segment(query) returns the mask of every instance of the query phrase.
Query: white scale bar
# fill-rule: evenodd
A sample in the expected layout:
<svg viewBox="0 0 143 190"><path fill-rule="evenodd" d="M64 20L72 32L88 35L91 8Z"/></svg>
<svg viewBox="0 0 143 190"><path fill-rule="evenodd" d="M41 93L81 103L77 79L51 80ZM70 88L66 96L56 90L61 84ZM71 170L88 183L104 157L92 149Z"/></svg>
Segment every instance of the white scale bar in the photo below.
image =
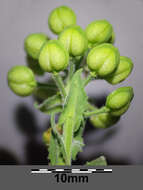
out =
<svg viewBox="0 0 143 190"><path fill-rule="evenodd" d="M84 171L79 169L71 169L71 173L89 173L96 172L96 170L98 174L98 170L100 173L100 170L96 169L89 169ZM31 173L34 173L32 174L37 173L52 173L54 172L47 170L49 169L40 169L37 171L31 171ZM63 169L55 169L55 173L57 171L58 172L67 171ZM112 172L112 169L104 169L101 171L108 172Z"/></svg>
<svg viewBox="0 0 143 190"><path fill-rule="evenodd" d="M92 171L90 172L95 171L96 171L96 169L88 169L88 171Z"/></svg>
<svg viewBox="0 0 143 190"><path fill-rule="evenodd" d="M46 169L40 169L40 171L49 171Z"/></svg>
<svg viewBox="0 0 143 190"><path fill-rule="evenodd" d="M92 173L92 171L73 171L72 169L72 173Z"/></svg>
<svg viewBox="0 0 143 190"><path fill-rule="evenodd" d="M34 174L35 173L53 173L50 171L34 171L30 172Z"/></svg>
<svg viewBox="0 0 143 190"><path fill-rule="evenodd" d="M92 173L92 171L96 171L96 169L89 169L86 171L87 170L83 171L80 171L80 169L72 169L72 173Z"/></svg>
<svg viewBox="0 0 143 190"><path fill-rule="evenodd" d="M52 173L52 171L48 171L47 169L41 169L38 171L31 171L31 173Z"/></svg>
<svg viewBox="0 0 143 190"><path fill-rule="evenodd" d="M112 173L112 169L104 169L104 171L111 171Z"/></svg>
<svg viewBox="0 0 143 190"><path fill-rule="evenodd" d="M64 169L57 169L54 171L64 171Z"/></svg>

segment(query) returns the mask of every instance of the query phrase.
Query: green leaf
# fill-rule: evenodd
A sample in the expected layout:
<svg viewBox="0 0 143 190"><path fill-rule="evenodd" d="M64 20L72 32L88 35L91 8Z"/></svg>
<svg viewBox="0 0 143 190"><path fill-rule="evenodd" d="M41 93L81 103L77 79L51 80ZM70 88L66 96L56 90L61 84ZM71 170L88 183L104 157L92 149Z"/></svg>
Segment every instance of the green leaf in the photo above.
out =
<svg viewBox="0 0 143 190"><path fill-rule="evenodd" d="M76 160L76 157L78 153L82 151L82 147L84 146L83 139L81 136L79 137L75 137L72 143L72 159L75 160Z"/></svg>
<svg viewBox="0 0 143 190"><path fill-rule="evenodd" d="M62 105L61 96L58 94L57 94L53 96L49 98L48 98L40 104L37 103L37 102L34 104L35 108L46 114L58 113L62 111L63 106Z"/></svg>
<svg viewBox="0 0 143 190"><path fill-rule="evenodd" d="M67 98L64 108L63 112L60 117L59 122L59 124L62 124L66 122L67 118L73 119L73 123L75 127L74 131L77 131L80 125L83 118L83 114L87 107L88 102L87 101L88 98L84 89L83 78L82 80L81 75L82 69L79 69L74 75L70 83L70 87Z"/></svg>
<svg viewBox="0 0 143 190"><path fill-rule="evenodd" d="M56 113L54 114L59 113L61 112L63 108L62 109L62 105L54 105L56 106L52 106L47 108L44 107L40 109L39 110L44 113L50 115L53 113Z"/></svg>
<svg viewBox="0 0 143 190"><path fill-rule="evenodd" d="M42 109L43 108L52 106L58 104L62 103L61 98L62 97L58 94L57 94L53 96L48 98L45 100L40 104L39 105L36 101L34 104L35 108L38 109Z"/></svg>
<svg viewBox="0 0 143 190"><path fill-rule="evenodd" d="M53 133L52 131L51 135L49 147L48 152L49 150L49 154L48 157L50 161L50 164L53 165L57 165L59 154L59 148L57 140L54 134Z"/></svg>
<svg viewBox="0 0 143 190"><path fill-rule="evenodd" d="M50 161L50 165L65 165L65 163L62 154L61 156L62 148L62 147L57 138L55 134L52 132L51 135L49 147L48 151L49 153L48 157Z"/></svg>
<svg viewBox="0 0 143 190"><path fill-rule="evenodd" d="M66 157L67 159L66 155L65 148L62 135L60 134L56 127L55 118L55 114L51 114L51 124L52 130L54 134L59 145L59 150L61 154L64 161L67 162Z"/></svg>
<svg viewBox="0 0 143 190"><path fill-rule="evenodd" d="M82 123L78 131L77 130L74 134L72 145L72 159L75 160L76 160L76 157L79 152L81 152L84 145L83 139L82 134L83 136L83 132L85 125L85 121L83 122Z"/></svg>
<svg viewBox="0 0 143 190"><path fill-rule="evenodd" d="M106 166L107 164L106 160L104 156L100 156L100 157L92 161L86 163L86 165L91 166Z"/></svg>
<svg viewBox="0 0 143 190"><path fill-rule="evenodd" d="M83 119L83 114L87 107L87 96L84 89L83 80L81 77L82 68L74 74L70 82L69 92L65 103L63 111L59 119L59 125L63 125L63 138L65 149L69 164L71 163L72 146L73 140L73 136L74 132L78 131L78 130ZM77 144L76 142L76 146L77 148Z"/></svg>

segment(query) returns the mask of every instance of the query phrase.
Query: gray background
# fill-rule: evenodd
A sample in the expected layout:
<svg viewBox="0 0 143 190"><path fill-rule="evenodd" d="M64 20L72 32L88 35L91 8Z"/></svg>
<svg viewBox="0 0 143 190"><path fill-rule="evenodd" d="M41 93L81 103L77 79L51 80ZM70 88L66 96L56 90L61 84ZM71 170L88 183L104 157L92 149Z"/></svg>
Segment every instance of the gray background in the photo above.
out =
<svg viewBox="0 0 143 190"><path fill-rule="evenodd" d="M18 166L20 167L12 166L1 166L0 169L0 176L2 180L1 181L1 187L3 187L3 189L22 189L20 190L31 189L38 190L42 187L46 187L46 189L48 185L48 188L54 187L54 189L59 189L59 188L63 189L63 190L68 188L69 189L77 188L85 190L90 187L93 187L101 189L108 189L112 190L117 189L115 190L126 189L135 190L137 186L142 188L142 171L143 167L139 166L112 166L113 173L109 173L103 174L104 173L86 174L81 174L88 177L88 183L67 183L69 182L63 183L61 182L57 183L56 181L55 174L30 174L31 169L33 166L29 165L31 166ZM39 166L34 167L39 169L41 168L45 168L45 166L37 165ZM76 168L80 168L84 168L80 166L76 166ZM111 166L106 166L106 168L111 168ZM76 176L82 176L80 174L76 174ZM75 169L75 166L71 167ZM68 167L62 167L63 168L61 169L66 168ZM71 177L71 174L67 174L68 176L70 175ZM72 176L75 176L73 173ZM88 168L92 168L90 167L88 166ZM54 168L56 167L52 167L52 169Z"/></svg>
<svg viewBox="0 0 143 190"><path fill-rule="evenodd" d="M0 149L0 160L7 159L8 161L17 159L18 162L14 161L12 163L29 164L42 162L42 158L39 158L40 151L39 150L41 146L41 155L45 151L41 145L41 136L42 132L48 125L48 117L33 108L33 100L31 97L25 98L21 98L15 95L8 89L6 79L8 70L15 65L25 65L25 53L23 49L23 41L27 34L37 32L45 32L51 37L56 37L49 31L47 23L48 15L52 9L63 4L71 7L77 13L77 23L84 28L92 21L95 19L106 19L110 21L114 28L116 35L116 46L120 49L120 54L131 57L134 63L134 70L128 79L119 85L112 86L103 81L99 81L93 82L86 88L88 95L97 97L103 94L107 94L118 87L129 85L134 87L135 96L132 104L128 112L124 115L119 123L115 127L108 130L102 131L89 130L86 139L87 146L85 146L84 151L80 156L84 159L89 159L100 154L105 154L111 163L130 164L143 164L143 151L142 147L143 143L143 119L142 106L143 88L142 75L143 37L143 0L67 0L11 0L1 0L0 3L0 77ZM43 158L43 164L45 161Z"/></svg>

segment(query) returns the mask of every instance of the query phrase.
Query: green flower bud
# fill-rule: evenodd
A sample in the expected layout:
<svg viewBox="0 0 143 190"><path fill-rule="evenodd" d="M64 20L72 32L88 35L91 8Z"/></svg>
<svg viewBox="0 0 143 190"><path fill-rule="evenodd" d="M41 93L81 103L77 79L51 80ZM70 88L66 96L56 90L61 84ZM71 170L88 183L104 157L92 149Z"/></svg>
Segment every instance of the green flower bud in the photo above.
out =
<svg viewBox="0 0 143 190"><path fill-rule="evenodd" d="M112 45L107 43L106 43L99 45L93 48L89 53L87 57L87 63L88 67L92 72L96 74L100 77L105 77L114 72L118 65L119 64L120 56L118 49Z"/></svg>
<svg viewBox="0 0 143 190"><path fill-rule="evenodd" d="M39 63L41 67L44 71L51 72L58 72L64 70L68 65L69 57L68 53L61 43L57 40L50 40L44 45L40 52L39 59Z"/></svg>
<svg viewBox="0 0 143 190"><path fill-rule="evenodd" d="M130 105L130 103L127 104L127 105L122 108L118 110L112 110L111 114L114 116L120 116L124 114L128 109Z"/></svg>
<svg viewBox="0 0 143 190"><path fill-rule="evenodd" d="M115 84L117 84L121 82L127 78L130 74L132 72L133 66L132 60L130 58L123 56L120 57L120 62L117 68L114 73L110 74L112 75L108 77L107 78L106 80L110 83L114 85Z"/></svg>
<svg viewBox="0 0 143 190"><path fill-rule="evenodd" d="M112 26L108 21L104 20L96 20L98 21L94 21L87 26L86 31L86 35L89 42L93 44L99 43L103 43L108 42L108 41L111 37L112 33Z"/></svg>
<svg viewBox="0 0 143 190"><path fill-rule="evenodd" d="M59 35L59 39L63 45L67 50L71 56L78 56L83 55L85 51L87 48L88 43L87 40L85 33L80 26L72 26L67 28Z"/></svg>
<svg viewBox="0 0 143 190"><path fill-rule="evenodd" d="M112 33L112 34L110 38L106 43L109 43L114 44L115 42L115 34L113 30ZM88 48L90 48L90 49L97 46L98 45L102 44L100 43L92 43L88 41Z"/></svg>
<svg viewBox="0 0 143 190"><path fill-rule="evenodd" d="M97 128L107 128L113 125L119 121L120 117L115 117L113 116L109 113L104 113L100 114L93 116L90 117L90 121L93 126Z"/></svg>
<svg viewBox="0 0 143 190"><path fill-rule="evenodd" d="M61 6L59 7L58 7L51 12L49 17L48 22L50 29L56 34L58 34L62 32L67 26L74 25L76 24L76 16L72 9L66 6Z"/></svg>
<svg viewBox="0 0 143 190"><path fill-rule="evenodd" d="M41 33L33 33L35 34L31 34L27 36L24 43L25 49L25 50L29 56L30 56L34 59L38 59L40 51L40 50L43 45L48 39L48 38L45 34Z"/></svg>
<svg viewBox="0 0 143 190"><path fill-rule="evenodd" d="M11 69L10 70L8 73L8 84L12 91L16 94L20 96L28 96L32 94L37 84L33 73L32 70L25 66L16 66Z"/></svg>
<svg viewBox="0 0 143 190"><path fill-rule="evenodd" d="M112 31L112 34L109 40L108 39L108 43L114 44L115 42L115 33L116 32Z"/></svg>
<svg viewBox="0 0 143 190"><path fill-rule="evenodd" d="M130 105L130 103L132 100L134 95L133 90L133 88L131 87L121 87L117 89L110 94L108 96L106 102L106 107L110 109L110 113L115 116L119 116L126 112Z"/></svg>

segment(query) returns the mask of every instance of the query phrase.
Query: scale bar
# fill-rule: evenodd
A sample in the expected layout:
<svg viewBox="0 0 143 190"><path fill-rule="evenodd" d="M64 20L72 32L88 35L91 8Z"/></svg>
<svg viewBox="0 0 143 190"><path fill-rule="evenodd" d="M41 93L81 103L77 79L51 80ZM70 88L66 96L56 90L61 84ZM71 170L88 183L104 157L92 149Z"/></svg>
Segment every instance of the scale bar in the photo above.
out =
<svg viewBox="0 0 143 190"><path fill-rule="evenodd" d="M85 174L83 173L87 174L90 173L88 174L93 173L112 173L112 169L31 169L31 173L34 174L42 174L46 173L44 174L48 173L46 174L51 173L62 173L60 174L65 173L71 173L82 174L80 173Z"/></svg>

